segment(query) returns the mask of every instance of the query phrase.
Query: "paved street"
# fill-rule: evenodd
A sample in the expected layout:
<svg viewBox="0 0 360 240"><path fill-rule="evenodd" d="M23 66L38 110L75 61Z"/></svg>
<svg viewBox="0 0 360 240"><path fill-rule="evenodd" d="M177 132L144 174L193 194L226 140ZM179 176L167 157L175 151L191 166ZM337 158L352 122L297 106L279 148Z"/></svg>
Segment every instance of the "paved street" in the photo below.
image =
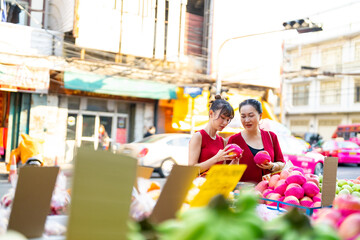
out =
<svg viewBox="0 0 360 240"><path fill-rule="evenodd" d="M338 167L337 178L340 179L354 179L360 176L360 167L355 165L356 164L342 164Z"/></svg>

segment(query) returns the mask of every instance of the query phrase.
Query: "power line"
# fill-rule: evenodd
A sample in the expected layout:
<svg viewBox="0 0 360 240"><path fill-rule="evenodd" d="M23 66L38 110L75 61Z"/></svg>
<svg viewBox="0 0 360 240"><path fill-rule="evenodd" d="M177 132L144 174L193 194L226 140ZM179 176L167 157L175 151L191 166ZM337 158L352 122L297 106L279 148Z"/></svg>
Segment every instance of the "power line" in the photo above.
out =
<svg viewBox="0 0 360 240"><path fill-rule="evenodd" d="M81 49L81 47L75 44L70 42L66 42L66 41L61 39L59 40L58 36L55 35L45 29L44 29L46 32L54 37L51 41L54 43L62 43L66 46L70 46L72 47ZM90 59L94 61L98 61L102 63L107 62L108 66L114 64L114 62L105 60L102 58L96 57L92 55L86 55L87 59ZM114 54L99 50L92 50L94 49L90 50L89 51L95 54L103 55L103 56L111 58L114 57ZM42 27L44 26L38 21L25 9L16 1L15 1L18 6L22 8L26 13L29 17L35 19L35 22ZM72 50L68 48L64 48L64 52L70 54L79 55L80 53L74 50ZM202 60L206 60L208 56L196 56ZM355 3L354 1L353 3L340 6L341 7L345 7ZM334 10L332 9L328 9L330 10L323 11L323 13L329 11ZM203 47L203 49L207 50L208 49ZM350 67L346 69L352 69ZM206 69L205 67L201 69Z"/></svg>
<svg viewBox="0 0 360 240"><path fill-rule="evenodd" d="M308 17L312 17L318 15L319 15L333 11L338 10L342 8L344 8L350 6L354 4L356 4L360 3L360 1L355 1L353 2L352 2L338 6L337 7L329 8L329 9L314 13L309 15Z"/></svg>

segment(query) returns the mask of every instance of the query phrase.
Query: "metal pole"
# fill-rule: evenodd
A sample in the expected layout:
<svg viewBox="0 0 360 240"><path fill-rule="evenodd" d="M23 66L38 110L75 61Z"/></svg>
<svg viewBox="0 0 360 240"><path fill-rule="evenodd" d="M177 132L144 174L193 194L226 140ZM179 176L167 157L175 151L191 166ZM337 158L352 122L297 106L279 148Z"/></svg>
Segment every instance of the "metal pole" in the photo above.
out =
<svg viewBox="0 0 360 240"><path fill-rule="evenodd" d="M190 98L192 99L192 103L191 116L191 134L194 134L195 132L195 123L194 114L195 102L195 98Z"/></svg>
<svg viewBox="0 0 360 240"><path fill-rule="evenodd" d="M249 37L255 36L262 35L279 32L290 30L292 29L281 29L279 30L275 30L267 32L258 33L240 36L230 38L225 40L220 46L217 53L216 68L216 94L220 94L221 92L222 82L220 74L220 54L225 44L232 40Z"/></svg>

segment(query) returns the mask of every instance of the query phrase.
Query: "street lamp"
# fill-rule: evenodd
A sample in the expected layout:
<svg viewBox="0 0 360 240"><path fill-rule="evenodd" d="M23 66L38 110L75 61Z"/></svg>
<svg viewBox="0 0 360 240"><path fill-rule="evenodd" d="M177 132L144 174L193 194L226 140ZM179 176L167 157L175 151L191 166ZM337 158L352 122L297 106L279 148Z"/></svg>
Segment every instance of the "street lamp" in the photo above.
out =
<svg viewBox="0 0 360 240"><path fill-rule="evenodd" d="M297 19L299 20L294 20L286 22L283 23L284 29L276 30L265 32L246 35L245 35L229 38L222 42L222 43L219 48L217 54L216 71L216 94L221 94L222 80L221 82L220 73L219 63L220 61L220 55L221 51L226 43L230 42L232 40L250 37L255 36L262 35L279 32L296 29L297 30L299 34L304 33L320 31L322 31L322 27L320 24L316 24L312 22L308 19Z"/></svg>

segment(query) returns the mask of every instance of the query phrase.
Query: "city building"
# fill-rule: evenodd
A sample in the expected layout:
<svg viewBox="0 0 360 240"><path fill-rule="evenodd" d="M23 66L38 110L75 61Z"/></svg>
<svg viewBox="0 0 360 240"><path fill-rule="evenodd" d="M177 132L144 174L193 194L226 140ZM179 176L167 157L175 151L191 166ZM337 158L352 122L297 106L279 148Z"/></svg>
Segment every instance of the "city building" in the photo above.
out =
<svg viewBox="0 0 360 240"><path fill-rule="evenodd" d="M76 147L87 146L99 149L99 129L103 125L109 137L111 150L115 150L119 144L141 139L149 126L155 125L158 133L169 132L180 132L194 130L191 126L195 114L198 120L195 124L198 128L208 119L208 103L216 92L217 52L221 42L238 32L223 32L229 25L218 17L227 14L227 4L220 4L210 0L143 0L139 1L127 0L100 1L94 0L23 0L19 1L1 0L2 4L0 28L3 37L0 43L0 90L2 115L0 130L0 151L3 159L9 160L10 151L18 146L21 139L21 133L27 133L34 137L44 139L44 152L45 160L52 164L57 157L59 164L71 161ZM235 65L224 66L238 58L236 53L228 57L229 47L222 55L221 81L223 82L222 95L230 97L235 96L233 101L236 106L240 100L239 93L244 98L251 95L261 97L278 87L279 64L275 63L276 69L271 68L271 80L263 77L269 76L263 68L259 68L256 82L252 79L244 81L248 76L233 70ZM194 99L184 90L190 87L200 90L202 96ZM244 55L241 62L246 62L248 58ZM282 50L279 44L276 52Z"/></svg>
<svg viewBox="0 0 360 240"><path fill-rule="evenodd" d="M8 160L10 151L15 148L21 140L20 133L26 133L44 140L44 156L50 163L57 157L59 163L71 161L75 147L90 145L97 149L99 142L99 128L103 124L110 138L111 149L115 149L118 144L141 139L149 126L155 125L159 132L166 132L165 126L171 126L173 102L177 97L177 88L199 82L203 84L209 81L203 73L203 60L200 55L203 47L202 17L195 14L203 7L204 2L190 1L170 1L166 0L152 1L147 0L141 1L122 0L104 1L57 0L7 1L2 0L1 14L6 13L0 24L2 39L0 46L2 113L1 125L3 157ZM197 28L192 29L190 25L198 21ZM189 65L188 55L194 56Z"/></svg>
<svg viewBox="0 0 360 240"><path fill-rule="evenodd" d="M348 26L335 34L328 34L322 38L317 38L317 40L304 38L301 43L293 44L285 44L284 69L283 81L282 112L286 124L294 134L303 137L306 132L315 133L319 133L325 140L330 139L339 124L360 123L360 117L360 35L356 28Z"/></svg>

